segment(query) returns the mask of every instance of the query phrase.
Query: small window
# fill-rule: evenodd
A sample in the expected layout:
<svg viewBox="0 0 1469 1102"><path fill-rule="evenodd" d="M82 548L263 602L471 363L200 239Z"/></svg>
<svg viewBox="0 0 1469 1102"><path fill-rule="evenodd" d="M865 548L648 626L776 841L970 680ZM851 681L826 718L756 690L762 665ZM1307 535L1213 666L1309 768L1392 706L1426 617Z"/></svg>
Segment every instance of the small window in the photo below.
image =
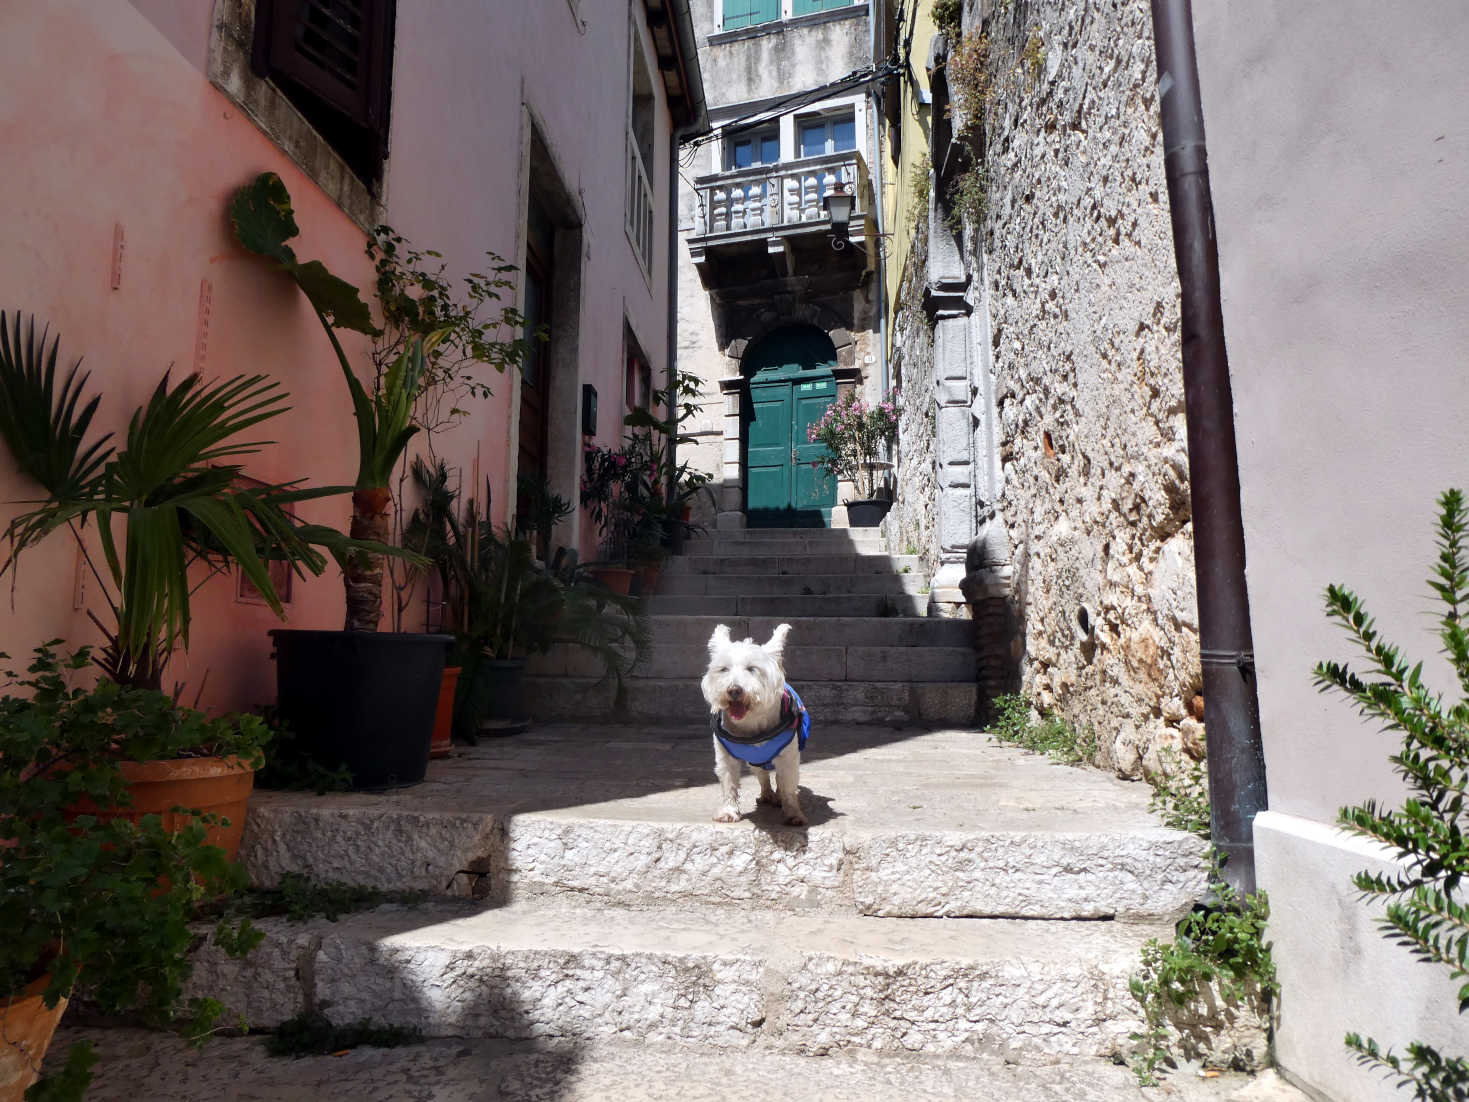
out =
<svg viewBox="0 0 1469 1102"><path fill-rule="evenodd" d="M856 149L856 136L854 115L851 111L843 114L804 118L797 121L799 157L812 157L830 153L848 152Z"/></svg>
<svg viewBox="0 0 1469 1102"><path fill-rule="evenodd" d="M854 0L793 0L792 7L792 15L796 16L851 6Z"/></svg>
<svg viewBox="0 0 1469 1102"><path fill-rule="evenodd" d="M729 170L777 163L780 158L778 129L771 129L751 132L747 131L726 140L725 168Z"/></svg>
<svg viewBox="0 0 1469 1102"><path fill-rule="evenodd" d="M780 16L780 0L723 0L723 17L722 26L725 31L778 20Z"/></svg>
<svg viewBox="0 0 1469 1102"><path fill-rule="evenodd" d="M387 150L396 0L258 0L251 66L256 74L273 82L364 183L373 188L380 178Z"/></svg>

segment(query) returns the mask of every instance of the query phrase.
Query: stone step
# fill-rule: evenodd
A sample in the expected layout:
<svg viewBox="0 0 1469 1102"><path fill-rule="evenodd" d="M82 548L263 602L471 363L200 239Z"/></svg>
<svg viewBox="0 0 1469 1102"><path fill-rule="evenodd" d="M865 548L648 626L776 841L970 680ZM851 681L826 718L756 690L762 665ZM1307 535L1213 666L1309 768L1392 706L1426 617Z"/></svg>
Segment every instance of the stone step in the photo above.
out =
<svg viewBox="0 0 1469 1102"><path fill-rule="evenodd" d="M917 574L925 572L922 557L876 553L860 554L850 551L843 552L790 555L718 555L710 554L674 556L665 561L662 572L665 578L684 574L753 575L838 574Z"/></svg>
<svg viewBox="0 0 1469 1102"><path fill-rule="evenodd" d="M722 529L713 531L704 538L734 541L749 540L810 540L838 544L862 542L881 542L884 538L881 528L831 528L803 527L769 528Z"/></svg>
<svg viewBox="0 0 1469 1102"><path fill-rule="evenodd" d="M879 536L862 536L848 537L836 532L831 536L810 535L785 538L773 538L764 533L733 537L725 533L688 540L680 554L687 556L778 556L844 553L848 554L887 555L889 551L886 541Z"/></svg>
<svg viewBox="0 0 1469 1102"><path fill-rule="evenodd" d="M539 722L649 722L657 724L703 721L708 710L694 678L630 677L623 682L620 703L616 683L604 677L526 676L525 695L528 710ZM978 688L974 683L879 681L857 680L853 681L813 681L795 685L809 709L829 723L929 727L969 725L978 711Z"/></svg>
<svg viewBox="0 0 1469 1102"><path fill-rule="evenodd" d="M783 622L792 625L787 644L787 654L806 645L830 645L839 641L832 638L833 627L840 630L840 643L848 647L973 647L974 625L970 620L918 617L845 618L838 626L821 617L758 617L703 615L654 615L647 619L655 643L664 645L685 644L703 649L716 626L724 623L736 639L751 637L759 641L767 640L776 626ZM868 670L869 677L882 671Z"/></svg>
<svg viewBox="0 0 1469 1102"><path fill-rule="evenodd" d="M911 573L905 574L889 574L869 573L764 575L676 574L660 577L656 591L657 596L821 596L889 594L915 596L928 591L930 581L925 574Z"/></svg>
<svg viewBox="0 0 1469 1102"><path fill-rule="evenodd" d="M675 615L777 617L875 617L894 616L921 617L927 615L928 597L925 593L896 593L892 594L856 594L784 596L768 595L694 596L656 594L645 602L646 613L654 616Z"/></svg>
<svg viewBox="0 0 1469 1102"><path fill-rule="evenodd" d="M199 952L191 989L209 993L255 1028L273 1026L315 1005L337 1024L368 1018L387 1025L420 1029L427 1036L565 1039L637 1038L644 1043L743 1049L756 1046L809 1054L854 1051L1002 1057L1036 1062L1060 1056L1105 1056L1122 1048L1143 1023L1127 983L1147 939L1172 935L1168 923L1060 922L991 919L904 919L778 914L737 907L629 909L559 900L488 907L457 901L387 906L330 922L260 921L266 942L244 961L232 960L210 945Z"/></svg>
<svg viewBox="0 0 1469 1102"><path fill-rule="evenodd" d="M975 731L920 732L835 726L818 710L801 766L802 803L811 825L803 829L784 827L777 809L754 805L755 782L744 779L741 806L750 813L733 825L710 821L719 801L706 728L547 728L516 738L489 740L431 764L425 784L379 794L255 793L240 856L252 881L269 887L288 872L384 889L466 894L502 902L568 897L642 909L677 904L726 904L838 916L981 917L1072 919L1176 917L1205 890L1207 843L1163 826L1149 813L1147 788L1095 771L1058 767L1040 756L996 745Z"/></svg>
<svg viewBox="0 0 1469 1102"><path fill-rule="evenodd" d="M838 645L788 644L783 662L788 679L799 686L810 682L833 681L867 682L878 671L884 678L915 682L973 683L976 679L977 657L972 647L922 647L910 646L878 647L842 646L840 632L835 639L829 631L825 638ZM700 680L708 664L708 653L704 646L685 643L654 643L629 677L633 678ZM526 673L539 677L599 677L603 671L601 660L581 647L559 646L547 654L530 658Z"/></svg>
<svg viewBox="0 0 1469 1102"><path fill-rule="evenodd" d="M283 1059L269 1055L262 1036L216 1037L201 1049L170 1033L133 1028L75 1028L64 1023L48 1053L48 1069L59 1070L71 1045L87 1040L100 1056L87 1097L90 1102L139 1102L139 1084L147 1082L148 1102L197 1102L201 1099L268 1099L272 1102L397 1102L414 1098L448 1102L770 1102L774 1082L784 1098L837 1102L1040 1102L1142 1102L1158 1092L1140 1089L1133 1072L1106 1059L1061 1057L1041 1063L1011 1064L1000 1058L925 1057L906 1054L830 1053L819 1057L758 1048L758 1074L752 1074L751 1050L651 1045L631 1039L554 1041L445 1038L394 1048L362 1047L329 1055ZM1255 1078L1230 1072L1208 1079L1184 1071L1170 1078L1167 1090L1172 1102L1308 1102L1269 1069Z"/></svg>

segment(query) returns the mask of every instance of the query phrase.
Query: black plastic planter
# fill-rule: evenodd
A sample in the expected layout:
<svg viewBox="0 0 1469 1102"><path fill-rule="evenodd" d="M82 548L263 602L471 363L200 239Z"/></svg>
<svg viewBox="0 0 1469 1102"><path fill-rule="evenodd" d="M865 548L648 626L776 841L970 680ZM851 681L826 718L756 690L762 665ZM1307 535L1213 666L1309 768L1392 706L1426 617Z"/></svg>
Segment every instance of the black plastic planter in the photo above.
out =
<svg viewBox="0 0 1469 1102"><path fill-rule="evenodd" d="M877 527L890 509L892 505L892 499L854 499L846 502L849 526L853 528L868 528Z"/></svg>
<svg viewBox="0 0 1469 1102"><path fill-rule="evenodd" d="M326 768L348 767L358 789L386 788L422 782L427 768L434 718L446 655L454 640L451 635L275 629L270 632L275 644L279 714L312 758Z"/></svg>
<svg viewBox="0 0 1469 1102"><path fill-rule="evenodd" d="M520 733L527 729L531 722L524 705L524 683L525 659L495 659L479 656L465 659L457 695L454 732L456 740L473 744L478 738Z"/></svg>

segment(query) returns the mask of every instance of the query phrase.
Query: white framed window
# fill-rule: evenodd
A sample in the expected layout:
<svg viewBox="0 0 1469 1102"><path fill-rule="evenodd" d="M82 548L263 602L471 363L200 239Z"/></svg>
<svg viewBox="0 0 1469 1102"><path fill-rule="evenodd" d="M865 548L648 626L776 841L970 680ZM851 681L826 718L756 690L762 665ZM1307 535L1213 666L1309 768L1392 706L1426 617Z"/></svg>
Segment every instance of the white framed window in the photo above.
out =
<svg viewBox="0 0 1469 1102"><path fill-rule="evenodd" d="M799 159L827 154L853 151L857 148L855 111L850 110L798 117L796 121L796 154Z"/></svg>
<svg viewBox="0 0 1469 1102"><path fill-rule="evenodd" d="M653 189L648 170L654 154L655 136L655 99L652 77L637 24L629 21L629 89L626 144L625 197L625 223L627 235L645 275L650 277L652 270L653 226Z"/></svg>
<svg viewBox="0 0 1469 1102"><path fill-rule="evenodd" d="M793 18L814 13L866 4L866 0L717 0L715 7L715 31L734 30Z"/></svg>
<svg viewBox="0 0 1469 1102"><path fill-rule="evenodd" d="M724 145L724 170L733 170L755 166L777 164L780 159L780 138L778 125L754 130L747 130L726 138Z"/></svg>

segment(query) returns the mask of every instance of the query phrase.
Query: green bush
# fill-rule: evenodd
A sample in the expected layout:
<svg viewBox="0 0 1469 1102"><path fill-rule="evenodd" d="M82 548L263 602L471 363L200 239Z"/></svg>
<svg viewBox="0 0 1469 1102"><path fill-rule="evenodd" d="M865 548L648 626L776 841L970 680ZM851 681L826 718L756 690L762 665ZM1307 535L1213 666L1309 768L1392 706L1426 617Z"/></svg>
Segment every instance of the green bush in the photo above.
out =
<svg viewBox="0 0 1469 1102"><path fill-rule="evenodd" d="M1031 699L1019 693L996 697L992 704L994 718L989 731L1000 741L1046 755L1055 761L1065 764L1088 762L1094 757L1098 748L1094 729L1089 726L1085 733L1079 732L1062 717L1050 712L1037 713Z"/></svg>
<svg viewBox="0 0 1469 1102"><path fill-rule="evenodd" d="M1392 876L1359 871L1352 882L1364 896L1388 901L1380 926L1388 939L1408 948L1417 960L1445 968L1453 980L1469 980L1469 905L1463 900L1463 879L1469 872L1469 828L1464 806L1469 789L1469 633L1463 619L1469 612L1469 565L1465 556L1466 513L1463 492L1452 488L1439 496L1438 560L1428 584L1440 602L1439 639L1464 697L1449 705L1422 681L1423 662L1411 666L1399 649L1384 640L1356 594L1340 584L1328 586L1325 596L1326 614L1343 628L1364 655L1369 672L1364 676L1335 661L1320 662L1313 671L1319 688L1349 696L1363 716L1400 735L1400 749L1388 757L1412 793L1400 808L1390 809L1372 800L1339 811L1342 827L1394 850L1405 870ZM1444 1055L1420 1041L1407 1044L1405 1057L1381 1048L1377 1041L1350 1032L1344 1040L1362 1064L1384 1070L1420 1102L1461 1102L1469 1098L1469 1058ZM1469 981L1458 990L1459 1013L1469 1009Z"/></svg>

